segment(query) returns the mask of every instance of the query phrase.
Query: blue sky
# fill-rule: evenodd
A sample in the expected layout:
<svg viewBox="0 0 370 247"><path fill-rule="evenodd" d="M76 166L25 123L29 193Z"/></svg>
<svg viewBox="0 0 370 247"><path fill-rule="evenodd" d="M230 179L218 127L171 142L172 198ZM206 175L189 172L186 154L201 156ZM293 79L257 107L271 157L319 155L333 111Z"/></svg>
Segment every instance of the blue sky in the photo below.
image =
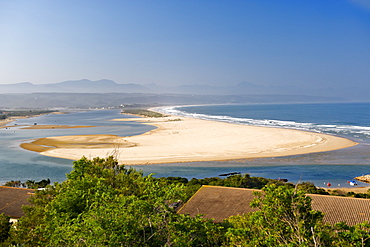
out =
<svg viewBox="0 0 370 247"><path fill-rule="evenodd" d="M31 82L35 84L54 83L68 80L87 79L96 80L105 78L121 83L129 83L171 85L193 84L222 85L232 85L245 81L260 85L291 86L316 88L327 87L345 88L349 87L366 88L370 83L370 0L249 0L171 0L99 1L65 0L61 1L37 0L0 0L0 84Z"/></svg>

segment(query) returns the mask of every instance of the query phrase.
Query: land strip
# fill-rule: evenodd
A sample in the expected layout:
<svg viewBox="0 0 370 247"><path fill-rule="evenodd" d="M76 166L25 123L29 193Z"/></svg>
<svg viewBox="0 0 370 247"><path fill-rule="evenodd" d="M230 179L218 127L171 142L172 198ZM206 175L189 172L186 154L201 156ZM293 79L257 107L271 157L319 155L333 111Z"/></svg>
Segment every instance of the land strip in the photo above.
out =
<svg viewBox="0 0 370 247"><path fill-rule="evenodd" d="M130 118L114 119L114 121L137 121L142 123L156 126L156 129L141 135L128 137L108 136L104 139L101 135L97 135L65 136L43 138L42 143L32 142L33 146L28 145L27 149L39 152L43 155L76 160L84 156L89 158L98 157L104 157L114 154L121 164L133 165L202 161L214 161L285 156L328 151L350 147L358 144L347 139L323 134L287 129L250 126L189 118L169 116L158 118ZM36 148L37 144L44 148Z"/></svg>

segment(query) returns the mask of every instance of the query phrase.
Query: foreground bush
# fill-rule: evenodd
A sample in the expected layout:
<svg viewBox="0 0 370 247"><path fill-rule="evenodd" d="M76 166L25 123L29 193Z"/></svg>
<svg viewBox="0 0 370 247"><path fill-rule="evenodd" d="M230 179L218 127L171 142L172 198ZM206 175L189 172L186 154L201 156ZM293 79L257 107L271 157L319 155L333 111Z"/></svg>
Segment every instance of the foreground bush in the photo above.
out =
<svg viewBox="0 0 370 247"><path fill-rule="evenodd" d="M198 181L189 182L182 178L156 179L151 176L145 176L140 172L119 165L113 157L105 159L98 158L91 160L84 158L74 162L74 166L66 181L47 186L45 190L36 191L30 200L33 205L24 207L25 216L13 227L9 224L9 217L0 214L0 246L369 246L370 226L367 222L350 227L344 223L334 225L322 224L323 213L311 209L311 198L307 197L303 191L288 185L282 186L278 183L267 180L262 183L266 183L261 192L255 194L255 198L250 206L258 208L258 212L230 217L220 224L215 223L199 216L193 218L186 215L178 215L170 205L189 196L184 184L197 185ZM255 180L245 175L232 177L223 180L224 185L255 186L261 186L261 179ZM305 184L302 188L310 191L313 185ZM220 183L219 179L210 179L209 183Z"/></svg>
<svg viewBox="0 0 370 247"><path fill-rule="evenodd" d="M179 246L195 245L216 246L221 242L220 238L222 227L215 225L211 221L177 214L168 205L182 199L183 186L174 184L165 186L150 176L143 176L140 172L120 166L111 156L110 158L89 160L85 158L75 162L72 172L67 175L67 180L62 183L56 183L45 190L39 191L31 199L32 205L24 208L26 215L18 222L17 227L12 229L12 243L28 246L165 246Z"/></svg>

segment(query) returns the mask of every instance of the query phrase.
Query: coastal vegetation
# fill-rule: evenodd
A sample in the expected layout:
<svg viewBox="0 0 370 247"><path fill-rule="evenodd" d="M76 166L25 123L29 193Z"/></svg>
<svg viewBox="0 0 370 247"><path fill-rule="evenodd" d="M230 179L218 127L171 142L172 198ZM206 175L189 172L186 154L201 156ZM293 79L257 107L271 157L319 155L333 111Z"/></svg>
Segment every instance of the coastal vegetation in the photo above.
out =
<svg viewBox="0 0 370 247"><path fill-rule="evenodd" d="M10 217L2 213L1 215L0 213L0 245L6 241L9 238L11 226L10 219Z"/></svg>
<svg viewBox="0 0 370 247"><path fill-rule="evenodd" d="M123 114L127 114L140 116L145 117L152 117L154 118L165 117L166 115L143 108L131 107L125 107L122 111Z"/></svg>
<svg viewBox="0 0 370 247"><path fill-rule="evenodd" d="M37 182L34 181L36 180L27 180L26 182L22 182L19 180L14 181L14 180L9 181L4 184L4 186L21 188L36 189L40 188L44 188L51 183L50 179L44 179Z"/></svg>
<svg viewBox="0 0 370 247"><path fill-rule="evenodd" d="M157 179L165 184L178 183L184 185L184 193L186 194L186 198L190 198L194 193L200 189L202 185L220 186L242 188L257 189L261 189L268 185L274 184L279 186L283 186L290 189L295 188L308 194L316 194L338 196L360 198L370 198L370 189L365 193L357 193L350 191L345 191L338 189L327 190L323 188L316 187L313 183L309 182L301 182L295 185L291 183L283 182L275 179L271 179L260 177L252 177L248 174L238 174L230 176L223 179L218 177L214 177L206 178L201 179L193 178L189 181L188 179L181 177L162 177Z"/></svg>
<svg viewBox="0 0 370 247"><path fill-rule="evenodd" d="M13 110L11 111L7 110L3 110L1 111L0 112L0 120L3 120L12 117L28 117L40 115L44 114L48 114L53 112L57 112L54 110Z"/></svg>
<svg viewBox="0 0 370 247"><path fill-rule="evenodd" d="M32 205L23 207L25 215L12 228L8 222L9 218L3 215L0 216L0 241L2 246L205 246L369 246L370 226L367 222L353 226L342 223L331 225L322 223L323 213L311 209L311 199L304 194L309 190L312 194L313 186L308 183L300 187L275 180L251 177L247 174L230 176L224 179L215 178L186 180L186 178L173 177L167 178L155 178L151 175L145 176L139 171L118 164L112 156L106 159L96 158L92 160L84 158L74 162L73 170L68 174L66 181L47 186L45 190L36 190L30 201ZM215 185L243 187L262 188L264 194L256 193L251 206L260 210L249 214L230 217L222 223L215 223L200 216L192 217L176 213L176 207L187 199L200 185L205 183Z"/></svg>

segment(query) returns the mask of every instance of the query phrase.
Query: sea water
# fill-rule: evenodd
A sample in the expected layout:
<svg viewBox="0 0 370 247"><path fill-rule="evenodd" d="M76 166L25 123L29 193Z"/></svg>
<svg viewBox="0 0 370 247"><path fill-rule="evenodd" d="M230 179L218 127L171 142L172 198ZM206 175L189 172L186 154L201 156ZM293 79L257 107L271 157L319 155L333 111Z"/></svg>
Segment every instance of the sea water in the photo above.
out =
<svg viewBox="0 0 370 247"><path fill-rule="evenodd" d="M283 157L209 162L195 162L134 166L134 168L142 170L145 175L153 173L155 177L168 176L179 176L189 178L200 178L218 176L224 173L235 172L248 173L252 176L258 176L270 178L285 178L292 182L309 181L318 186L323 186L329 182L335 186L348 187L347 181L357 176L370 173L370 103L365 103L344 104L295 104L277 105L273 104L257 105L217 105L174 107L161 107L159 111L169 114L242 124L303 130L329 134L343 137L356 141L359 145L349 148L327 152ZM112 134L120 136L130 136L144 133L155 128L134 122L117 122L108 120L130 116L120 114L120 110L94 110L92 111L75 111L68 114L53 114L32 118L18 120L10 124L26 125L41 124L68 125L91 125L97 127L89 128L38 130L26 130L20 128L0 129L0 183L12 180L40 180L46 178L59 182L65 180L65 174L71 170L72 161L63 159L48 157L20 148L18 144L37 138L52 136L94 134Z"/></svg>
<svg viewBox="0 0 370 247"><path fill-rule="evenodd" d="M347 182L357 176L370 173L370 103L339 103L337 104L286 104L232 105L213 105L159 108L161 112L174 115L226 122L230 123L280 128L286 128L317 132L347 138L359 143L357 146L344 149L327 152L282 157L213 162L195 162L184 164L158 165L152 168L152 172L163 171L162 175L171 176L175 174L188 177L197 176L201 177L216 176L223 173L234 172L248 173L253 176L258 176L270 178L285 178L292 182L307 181L313 182L318 186L323 186L329 182L337 187L342 186L349 186Z"/></svg>

